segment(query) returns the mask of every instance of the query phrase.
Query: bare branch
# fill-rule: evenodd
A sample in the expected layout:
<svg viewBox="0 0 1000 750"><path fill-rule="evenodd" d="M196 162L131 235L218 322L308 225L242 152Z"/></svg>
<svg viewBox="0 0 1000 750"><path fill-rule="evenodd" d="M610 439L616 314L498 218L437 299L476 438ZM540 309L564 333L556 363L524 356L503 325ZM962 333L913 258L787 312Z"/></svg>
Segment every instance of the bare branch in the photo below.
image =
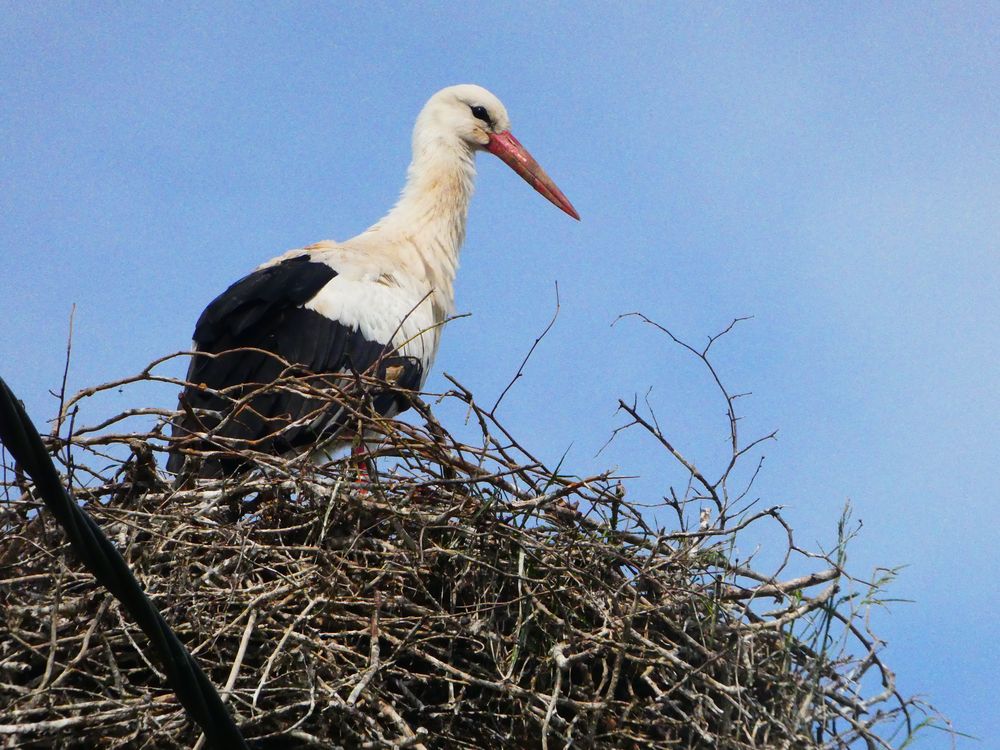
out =
<svg viewBox="0 0 1000 750"><path fill-rule="evenodd" d="M555 308L552 317L539 336L534 341L518 368L514 376L498 397L492 408L489 411L490 416L495 416L498 407L508 392L513 386L523 375L524 369L533 353L539 344L549 332L554 325L558 317L561 307L560 302L558 280L555 283Z"/></svg>
<svg viewBox="0 0 1000 750"><path fill-rule="evenodd" d="M855 529L843 522L836 550L800 549L780 506L749 512L745 499L764 461L747 458L775 433L740 444L733 395L717 380L729 407L731 452L717 476L685 455L657 421L651 404L618 402L631 427L641 428L690 475L688 490L646 499L613 471L575 477L564 466L547 467L496 418L498 401L487 410L454 378L448 393L432 396L460 404L481 434L467 445L437 422L426 395L403 392L421 423L388 420L375 412L371 395L394 387L363 372L333 383L289 370L268 387L305 395L316 402L315 416L336 408L371 441L371 476L360 481L348 457L321 463L307 454L277 456L209 429L189 440L166 437L163 428L178 413L141 406L83 421L89 395L150 382L175 382L155 369L180 353L153 362L138 375L82 390L60 409L78 422L49 440L64 471L77 471L76 497L100 522L226 698L249 737L321 747L632 747L743 750L766 747L836 748L897 746L917 728L910 715L926 707L901 695L864 618L886 577L862 583L845 571L843 547ZM62 537L36 505L31 484L6 465L0 475L0 628L0 733L11 746L81 743L89 746L190 748L199 736L106 596L64 556ZM169 450L239 457L246 473L176 491L158 470L156 459ZM731 554L738 540L757 529L783 532L779 567L767 573ZM734 500L725 484L733 469L748 460L748 479ZM718 380L707 355L740 318L700 349L686 345ZM248 408L256 395L234 392L219 395ZM674 528L661 528L665 508L677 517Z"/></svg>

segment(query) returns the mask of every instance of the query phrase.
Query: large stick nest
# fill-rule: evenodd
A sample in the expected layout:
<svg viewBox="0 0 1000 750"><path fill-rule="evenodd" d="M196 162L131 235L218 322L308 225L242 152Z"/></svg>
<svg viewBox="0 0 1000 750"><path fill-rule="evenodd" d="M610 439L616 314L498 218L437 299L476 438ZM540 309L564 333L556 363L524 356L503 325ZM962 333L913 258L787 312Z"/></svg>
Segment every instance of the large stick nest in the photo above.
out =
<svg viewBox="0 0 1000 750"><path fill-rule="evenodd" d="M319 463L243 452L255 468L242 479L177 491L157 468L168 442L161 429L172 413L135 408L92 427L73 426L69 417L81 399L134 381L165 380L152 366L136 377L87 390L68 402L52 445L78 498L124 554L140 581L223 695L247 738L269 738L272 747L419 748L802 748L891 747L908 737L913 700L901 698L879 656L879 641L866 631L860 601L875 599L874 590L845 576L841 546L831 554L800 552L778 509L755 506L727 486L733 468L750 446L739 443L729 394L734 459L718 479L707 480L635 405L621 404L631 427L644 430L691 475L687 492L659 501L660 511L638 508L613 476L563 477L535 460L459 385L446 397L463 401L483 434L480 445L462 444L442 429L423 400L413 397L420 426L375 419L361 397L351 402L359 423L381 439L366 476L356 458ZM0 500L0 740L8 747L192 747L200 736L167 686L143 636L77 561L31 486L7 461ZM789 546L780 570L766 573L729 561L735 538L766 522L779 524ZM152 428L128 428L151 413L162 419Z"/></svg>

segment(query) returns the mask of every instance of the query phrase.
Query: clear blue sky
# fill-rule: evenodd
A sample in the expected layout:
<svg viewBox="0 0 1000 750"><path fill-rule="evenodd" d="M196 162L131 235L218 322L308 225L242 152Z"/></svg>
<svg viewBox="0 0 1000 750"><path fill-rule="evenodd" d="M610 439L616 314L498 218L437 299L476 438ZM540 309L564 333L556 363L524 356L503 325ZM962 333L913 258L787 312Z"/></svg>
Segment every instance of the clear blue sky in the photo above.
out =
<svg viewBox="0 0 1000 750"><path fill-rule="evenodd" d="M458 290L458 307L473 316L451 324L429 387L441 389L445 370L492 403L551 314L558 280L562 313L501 409L508 425L540 454L582 474L611 464L636 475L632 497L653 498L678 477L649 443L631 438L594 457L616 423L615 399L647 392L667 430L702 466L722 456L725 422L701 370L652 330L631 322L609 327L617 314L637 309L696 342L742 314L756 317L719 347L719 368L734 390L754 392L742 405L746 435L780 429L758 487L766 503L783 503L805 546L831 542L840 508L848 497L865 526L849 558L854 572L907 565L892 593L912 601L874 619L904 693L921 692L983 744L959 739L960 748L986 747L1000 734L997 554L1000 436L1000 7L996 3L876 5L532 4L377 5L197 3L7 3L0 7L0 321L0 370L38 420L53 415L71 303L77 303L72 389L132 373L156 355L185 348L199 310L231 281L276 253L323 238L347 238L389 208L402 184L413 118L426 98L443 85L475 81L495 91L508 106L517 133L584 216L579 225L556 211L495 160L482 158ZM142 395L163 406L174 402L170 389ZM930 734L918 746L939 747L945 738ZM445 421L459 430L462 414L447 412Z"/></svg>

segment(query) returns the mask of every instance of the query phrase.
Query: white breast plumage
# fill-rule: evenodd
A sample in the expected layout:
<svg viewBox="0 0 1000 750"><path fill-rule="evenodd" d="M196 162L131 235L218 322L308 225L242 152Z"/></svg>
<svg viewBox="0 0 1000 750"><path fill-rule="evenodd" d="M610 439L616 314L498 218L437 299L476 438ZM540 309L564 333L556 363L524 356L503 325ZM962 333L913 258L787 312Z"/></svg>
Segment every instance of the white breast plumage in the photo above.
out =
<svg viewBox="0 0 1000 750"><path fill-rule="evenodd" d="M442 321L435 320L429 287L412 278L400 280L391 274L353 276L339 272L303 307L360 332L365 339L382 344L391 344L401 355L416 357L423 367L424 378L436 353Z"/></svg>

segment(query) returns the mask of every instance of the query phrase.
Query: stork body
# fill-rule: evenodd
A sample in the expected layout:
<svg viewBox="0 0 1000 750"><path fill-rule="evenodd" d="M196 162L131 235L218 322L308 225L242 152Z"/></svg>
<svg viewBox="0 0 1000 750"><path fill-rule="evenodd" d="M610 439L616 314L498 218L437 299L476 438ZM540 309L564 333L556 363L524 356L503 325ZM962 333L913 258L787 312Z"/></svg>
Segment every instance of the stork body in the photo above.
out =
<svg viewBox="0 0 1000 750"><path fill-rule="evenodd" d="M418 117L413 136L413 156L405 188L393 210L366 231L344 242L326 241L292 251L267 262L223 292L202 313L194 333L195 349L181 401L184 413L174 430L175 437L199 435L198 451L224 446L227 440L246 441L259 450L282 453L313 448L341 438L346 412L294 390L265 388L287 374L308 376L317 387L336 386L346 373L366 373L384 378L389 371L397 387L417 390L423 385L437 350L442 326L454 310L454 282L474 183L476 151L487 150L500 157L549 200L577 219L574 208L510 132L507 111L495 96L478 86L463 85L444 89L431 98ZM198 463L195 473L203 477L219 476L239 469L235 460L214 459ZM406 406L398 394L376 393L373 404L379 412L390 417ZM192 473L184 451L174 450L166 467L182 476Z"/></svg>

